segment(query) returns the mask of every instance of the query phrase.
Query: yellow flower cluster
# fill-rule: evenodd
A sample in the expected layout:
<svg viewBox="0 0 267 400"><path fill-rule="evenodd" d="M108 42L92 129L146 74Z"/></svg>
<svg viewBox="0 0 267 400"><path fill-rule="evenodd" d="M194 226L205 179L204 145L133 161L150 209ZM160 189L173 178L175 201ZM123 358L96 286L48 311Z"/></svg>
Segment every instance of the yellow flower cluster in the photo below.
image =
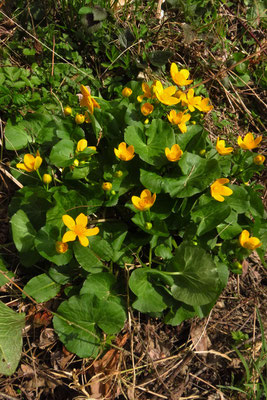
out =
<svg viewBox="0 0 267 400"><path fill-rule="evenodd" d="M172 109L167 116L172 125L177 125L181 132L186 133L187 129L186 123L190 120L191 116L188 112L193 112L197 109L202 112L206 113L213 109L213 106L209 104L209 98L203 98L200 96L195 96L193 88L190 88L186 93L181 90L177 90L177 87L184 87L191 84L194 81L188 79L189 75L189 71L186 69L182 69L179 71L176 63L171 63L170 73L173 81L177 86L172 85L165 88L159 80L154 81L150 87L147 83L142 83L142 88L143 94L138 96L137 99L140 103L144 99L148 99L151 101L155 100L167 106L175 106L180 103L182 107L186 107L186 110L178 110ZM145 116L151 115L155 107L149 102L147 102L141 106L141 113ZM128 88L124 88L125 93Z"/></svg>

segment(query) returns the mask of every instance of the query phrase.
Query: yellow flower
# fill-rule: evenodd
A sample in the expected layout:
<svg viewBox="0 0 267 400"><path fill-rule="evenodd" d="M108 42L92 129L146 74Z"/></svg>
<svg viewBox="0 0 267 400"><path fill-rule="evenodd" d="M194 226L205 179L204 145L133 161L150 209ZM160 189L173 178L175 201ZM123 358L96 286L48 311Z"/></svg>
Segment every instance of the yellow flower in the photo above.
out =
<svg viewBox="0 0 267 400"><path fill-rule="evenodd" d="M128 149L125 142L121 142L118 147L118 149L114 148L114 152L116 156L120 159L124 161L130 161L135 156L134 151L134 146L132 145L128 146Z"/></svg>
<svg viewBox="0 0 267 400"><path fill-rule="evenodd" d="M95 99L91 96L91 92L89 87L87 86L81 85L80 88L82 94L78 94L80 105L82 107L87 107L91 115L92 113L93 115L94 108L100 108L100 106Z"/></svg>
<svg viewBox="0 0 267 400"><path fill-rule="evenodd" d="M78 141L76 149L76 153L78 152L82 152L87 148L91 149L92 150L96 151L96 147L94 146L87 146L87 142L88 143L86 139L82 139Z"/></svg>
<svg viewBox="0 0 267 400"><path fill-rule="evenodd" d="M82 213L78 215L78 216L75 220L71 217L68 215L63 215L62 219L64 223L69 229L64 235L62 239L63 244L64 243L75 240L77 235L81 245L85 247L89 244L88 236L94 236L98 234L99 232L99 228L97 227L89 229L87 227L88 217Z"/></svg>
<svg viewBox="0 0 267 400"><path fill-rule="evenodd" d="M40 155L39 151L37 151L36 156L35 158L32 154L25 154L24 157L24 163L19 163L15 166L18 168L24 170L28 172L33 172L37 170L38 170L42 163L42 159L40 156Z"/></svg>
<svg viewBox="0 0 267 400"><path fill-rule="evenodd" d="M242 149L247 150L251 150L257 147L258 147L258 145L261 141L262 140L262 136L259 136L254 140L253 134L249 132L249 133L246 134L243 140L242 140L241 136L238 136L238 144Z"/></svg>
<svg viewBox="0 0 267 400"><path fill-rule="evenodd" d="M261 155L258 155L253 158L253 162L257 165L261 165L263 164L265 160L265 156Z"/></svg>
<svg viewBox="0 0 267 400"><path fill-rule="evenodd" d="M131 199L133 204L135 208L141 211L145 211L152 207L156 199L156 194L151 195L151 192L147 189L146 189L142 191L140 197L134 196L133 195Z"/></svg>
<svg viewBox="0 0 267 400"><path fill-rule="evenodd" d="M144 94L143 95L139 95L137 98L138 101L141 102L142 102L143 98L155 98L155 94L154 96L153 92L149 86L146 82L143 82L142 85L142 89ZM153 85L155 84L152 84L152 88L153 90Z"/></svg>
<svg viewBox="0 0 267 400"><path fill-rule="evenodd" d="M82 114L76 114L75 120L76 124L83 124L85 120L85 116Z"/></svg>
<svg viewBox="0 0 267 400"><path fill-rule="evenodd" d="M189 110L192 112L194 111L197 106L200 106L201 102L201 96L194 96L194 89L190 88L192 89L189 89L187 94L184 93L180 95L180 101L181 99L183 103L187 105Z"/></svg>
<svg viewBox="0 0 267 400"><path fill-rule="evenodd" d="M103 182L102 187L103 190L106 191L110 191L112 188L112 183L108 182Z"/></svg>
<svg viewBox="0 0 267 400"><path fill-rule="evenodd" d="M56 243L56 247L55 245L57 253L65 253L68 249L68 244L66 243L61 242L63 241L57 241Z"/></svg>
<svg viewBox="0 0 267 400"><path fill-rule="evenodd" d="M187 69L183 69L179 71L177 65L174 63L172 63L171 66L170 71L172 78L173 81L179 86L185 86L190 84L194 81L192 80L187 80L187 79L189 76L189 72Z"/></svg>
<svg viewBox="0 0 267 400"><path fill-rule="evenodd" d="M87 140L85 139L81 139L77 144L76 152L77 150L77 152L81 152L85 150L87 147Z"/></svg>
<svg viewBox="0 0 267 400"><path fill-rule="evenodd" d="M166 89L163 89L163 87L160 81L156 81L154 87L153 85L153 90L158 100L162 103L166 105L174 105L179 103L180 101L181 100L173 96L176 92L176 87L174 86L167 87Z"/></svg>
<svg viewBox="0 0 267 400"><path fill-rule="evenodd" d="M167 146L165 149L165 154L168 160L172 162L178 161L181 157L183 153L183 152L178 144L174 144L170 150Z"/></svg>
<svg viewBox="0 0 267 400"><path fill-rule="evenodd" d="M72 113L72 108L68 106L64 108L64 115L67 116L71 115Z"/></svg>
<svg viewBox="0 0 267 400"><path fill-rule="evenodd" d="M211 196L216 200L222 202L225 200L223 196L228 196L232 195L233 191L230 188L223 186L224 184L229 183L229 179L225 178L219 178L221 179L217 179L210 187L211 192Z"/></svg>
<svg viewBox="0 0 267 400"><path fill-rule="evenodd" d="M191 115L186 113L186 111L182 112L183 111L176 112L175 110L171 110L169 114L167 116L170 122L174 125L178 125L178 126L182 133L184 133L187 131L186 122L190 121Z"/></svg>
<svg viewBox="0 0 267 400"><path fill-rule="evenodd" d="M131 89L127 87L125 87L122 91L122 95L123 97L127 97L131 96L132 92L132 89Z"/></svg>
<svg viewBox="0 0 267 400"><path fill-rule="evenodd" d="M225 144L225 140L220 140L218 136L216 144L216 149L220 155L227 155L229 154L234 150L233 147L226 147Z"/></svg>
<svg viewBox="0 0 267 400"><path fill-rule="evenodd" d="M154 106L152 104L148 103L144 103L141 107L141 113L145 116L147 116L153 112L154 108Z"/></svg>
<svg viewBox="0 0 267 400"><path fill-rule="evenodd" d="M47 174L44 174L42 179L43 181L43 183L47 184L47 185L51 183L52 179L51 175Z"/></svg>
<svg viewBox="0 0 267 400"><path fill-rule="evenodd" d="M205 99L201 99L201 101L199 105L196 105L196 108L202 112L205 112L206 113L212 110L213 108L213 106L208 104L209 102L209 98L203 98Z"/></svg>
<svg viewBox="0 0 267 400"><path fill-rule="evenodd" d="M241 246L247 249L253 250L261 246L262 244L258 238L256 237L249 237L250 235L248 231L247 230L243 230L239 237L239 241Z"/></svg>

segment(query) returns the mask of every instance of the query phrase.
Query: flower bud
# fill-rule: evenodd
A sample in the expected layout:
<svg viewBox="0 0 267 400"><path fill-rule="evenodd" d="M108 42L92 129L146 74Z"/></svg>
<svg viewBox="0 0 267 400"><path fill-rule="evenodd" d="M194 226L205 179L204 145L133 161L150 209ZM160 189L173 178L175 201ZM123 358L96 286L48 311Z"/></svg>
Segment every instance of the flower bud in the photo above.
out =
<svg viewBox="0 0 267 400"><path fill-rule="evenodd" d="M147 102L148 103L144 103L141 107L141 112L144 116L148 116L149 115L153 112L154 108L155 107L151 104Z"/></svg>
<svg viewBox="0 0 267 400"><path fill-rule="evenodd" d="M190 122L194 125L196 125L196 121L192 121Z"/></svg>
<svg viewBox="0 0 267 400"><path fill-rule="evenodd" d="M47 185L51 183L52 179L51 175L47 174L44 174L42 179L43 181L43 183L47 184Z"/></svg>
<svg viewBox="0 0 267 400"><path fill-rule="evenodd" d="M114 190L112 190L111 193L112 195L116 195L116 191Z"/></svg>
<svg viewBox="0 0 267 400"><path fill-rule="evenodd" d="M64 115L67 116L71 115L72 113L72 108L68 106L64 108Z"/></svg>
<svg viewBox="0 0 267 400"><path fill-rule="evenodd" d="M152 228L152 223L151 222L147 222L145 223L145 227L147 230L151 230Z"/></svg>
<svg viewBox="0 0 267 400"><path fill-rule="evenodd" d="M204 156L206 154L206 150L204 149L203 149L198 153L202 156Z"/></svg>
<svg viewBox="0 0 267 400"><path fill-rule="evenodd" d="M254 164L258 165L262 165L263 164L265 160L265 156L261 155L258 155L254 157L253 160Z"/></svg>
<svg viewBox="0 0 267 400"><path fill-rule="evenodd" d="M144 124L148 124L149 123L149 119L147 118L144 122Z"/></svg>
<svg viewBox="0 0 267 400"><path fill-rule="evenodd" d="M118 178L122 177L123 176L123 172L120 170L119 170L115 172L115 176Z"/></svg>
<svg viewBox="0 0 267 400"><path fill-rule="evenodd" d="M60 253L65 253L68 249L68 244L66 243L61 242L63 241L57 241L56 244L56 249L57 253L62 254Z"/></svg>
<svg viewBox="0 0 267 400"><path fill-rule="evenodd" d="M233 263L233 267L238 269L242 270L243 266L242 268L242 264L237 261Z"/></svg>
<svg viewBox="0 0 267 400"><path fill-rule="evenodd" d="M109 182L103 182L102 187L103 190L106 191L110 191L112 188L112 184Z"/></svg>
<svg viewBox="0 0 267 400"><path fill-rule="evenodd" d="M78 167L79 165L79 160L75 159L73 163L73 166Z"/></svg>
<svg viewBox="0 0 267 400"><path fill-rule="evenodd" d="M76 114L75 120L76 124L83 124L85 120L85 116L82 114Z"/></svg>
<svg viewBox="0 0 267 400"><path fill-rule="evenodd" d="M126 87L122 90L122 95L123 97L127 97L131 96L132 92L132 90L130 88Z"/></svg>

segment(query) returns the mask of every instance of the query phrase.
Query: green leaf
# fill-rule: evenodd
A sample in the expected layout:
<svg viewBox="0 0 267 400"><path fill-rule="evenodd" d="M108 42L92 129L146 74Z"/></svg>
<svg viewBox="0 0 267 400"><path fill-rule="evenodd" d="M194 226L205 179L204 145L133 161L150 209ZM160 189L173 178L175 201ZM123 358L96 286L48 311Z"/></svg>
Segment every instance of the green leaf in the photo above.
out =
<svg viewBox="0 0 267 400"><path fill-rule="evenodd" d="M143 169L140 169L140 181L143 185L144 187L148 189L152 192L157 194L162 192L163 191L165 183L164 177L155 173L156 172L147 171Z"/></svg>
<svg viewBox="0 0 267 400"><path fill-rule="evenodd" d="M228 187L233 190L233 194L231 196L225 197L225 202L234 210L239 214L243 214L246 210L249 210L249 205L248 194L245 188L241 186L233 185L228 184Z"/></svg>
<svg viewBox="0 0 267 400"><path fill-rule="evenodd" d="M170 148L175 142L175 135L173 130L170 124L159 119L154 119L144 133L142 125L138 124L133 125L126 128L124 136L127 144L134 146L136 152L140 157L144 161L151 165L155 166L160 167L168 162L165 155L165 148L168 147Z"/></svg>
<svg viewBox="0 0 267 400"><path fill-rule="evenodd" d="M176 301L164 319L164 323L174 326L180 325L183 321L191 318L195 316L196 316L196 311L190 306Z"/></svg>
<svg viewBox="0 0 267 400"><path fill-rule="evenodd" d="M74 145L73 141L65 139L59 141L55 146L54 145L50 154L50 162L56 166L59 167L66 167L72 165L74 158Z"/></svg>
<svg viewBox="0 0 267 400"><path fill-rule="evenodd" d="M217 227L217 231L221 238L225 240L229 240L235 238L238 234L242 232L242 227L237 223L237 219L238 215L235 211L232 211L229 216L225 219L223 223L220 223Z"/></svg>
<svg viewBox="0 0 267 400"><path fill-rule="evenodd" d="M79 296L72 296L68 301L64 301L59 307L53 321L55 330L68 350L75 353L81 357L94 357L97 355L100 338L100 334L97 326L103 330L108 334L113 334L119 332L123 327L126 317L125 311L122 306L112 301L106 300L100 300L92 294L84 294Z"/></svg>
<svg viewBox="0 0 267 400"><path fill-rule="evenodd" d="M96 357L98 353L100 338L100 333L96 326L95 319L95 297L88 294L80 296L73 296L68 300L61 303L57 310L57 312L53 319L54 328L60 339L68 350L76 354L80 357Z"/></svg>
<svg viewBox="0 0 267 400"><path fill-rule="evenodd" d="M39 230L45 223L46 219L46 213L51 204L49 200L49 193L43 188L39 186L30 187L32 186L26 186L21 189L17 191L13 197L9 206L9 215L12 216L16 211L20 209L24 211L30 220L35 229Z"/></svg>
<svg viewBox="0 0 267 400"><path fill-rule="evenodd" d="M165 192L167 192L173 197L183 198L186 197L190 197L205 190L220 175L220 169L217 161L214 159L209 160L203 159L197 155L185 152L179 162L180 167L184 176L176 178L165 178Z"/></svg>
<svg viewBox="0 0 267 400"><path fill-rule="evenodd" d="M166 224L164 221L162 221L155 217L151 226L147 227L147 223L150 223L150 219L149 214L141 212L137 212L131 220L144 231L152 235L167 237L170 235Z"/></svg>
<svg viewBox="0 0 267 400"><path fill-rule="evenodd" d="M126 318L126 314L123 307L115 301L106 300L98 300L98 298L96 302L95 309L96 314L95 316L97 325L107 334L114 334L119 332L123 328Z"/></svg>
<svg viewBox="0 0 267 400"><path fill-rule="evenodd" d="M156 67L161 67L166 64L173 53L169 51L163 50L164 51L158 50L157 50L149 53L148 56L151 64Z"/></svg>
<svg viewBox="0 0 267 400"><path fill-rule="evenodd" d="M231 208L224 202L219 202L213 199L196 209L191 213L192 218L194 222L199 223L197 231L197 235L201 236L207 232L215 228L227 218L231 211Z"/></svg>
<svg viewBox="0 0 267 400"><path fill-rule="evenodd" d="M163 259L171 259L173 255L172 254L172 249L170 247L163 244L159 244L155 249L155 255Z"/></svg>
<svg viewBox="0 0 267 400"><path fill-rule="evenodd" d="M11 278L15 275L10 271L8 271L5 265L5 263L1 256L0 257L0 287L4 285L9 282L8 278L12 279Z"/></svg>
<svg viewBox="0 0 267 400"><path fill-rule="evenodd" d="M0 373L8 376L12 375L15 371L18 365L20 359L22 348L22 330L25 324L25 313L17 313L0 301Z"/></svg>
<svg viewBox="0 0 267 400"><path fill-rule="evenodd" d="M10 221L12 230L13 239L16 247L18 251L22 252L26 252L32 249L34 245L34 241L36 234L36 232L31 223L27 215L23 210L19 210L16 214L13 215Z"/></svg>
<svg viewBox="0 0 267 400"><path fill-rule="evenodd" d="M46 218L47 224L56 226L60 228L64 225L62 220L62 216L66 214L70 215L71 217L75 218L81 213L87 214L87 204L89 204L90 200L87 200L79 191L67 189L68 188L64 186L54 188L55 192L53 196L54 200L54 205L47 213Z"/></svg>
<svg viewBox="0 0 267 400"><path fill-rule="evenodd" d="M88 14L92 12L92 8L88 6L83 6L85 7L82 7L79 9L78 14L81 15Z"/></svg>
<svg viewBox="0 0 267 400"><path fill-rule="evenodd" d="M89 294L94 295L101 300L107 299L110 296L112 287L116 284L116 280L114 276L114 275L111 274L106 272L101 272L99 273L93 274L88 276L84 283L82 288L80 292L80 294Z"/></svg>
<svg viewBox="0 0 267 400"><path fill-rule="evenodd" d="M74 167L74 169L70 171L67 171L66 175L64 176L66 180L76 180L83 179L87 177L89 173L89 167L87 166L83 167Z"/></svg>
<svg viewBox="0 0 267 400"><path fill-rule="evenodd" d="M53 280L46 274L42 274L33 278L26 284L24 288L24 292L32 297L39 303L45 302L55 297L58 293L60 291L61 285L57 283Z"/></svg>
<svg viewBox="0 0 267 400"><path fill-rule="evenodd" d="M137 296L137 300L132 303L133 307L139 311L146 313L147 312L158 312L162 311L167 308L168 304L166 300L168 296L163 287L166 283L170 284L170 280L162 272L148 268L140 268L135 270L134 270L130 277L129 282L129 286L133 293Z"/></svg>
<svg viewBox="0 0 267 400"><path fill-rule="evenodd" d="M90 248L90 244L89 243L89 247L85 247L80 244L79 242L75 242L73 246L76 259L81 266L81 267L87 271L92 273L96 273L101 272L104 267L103 263L101 261L99 256Z"/></svg>
<svg viewBox="0 0 267 400"><path fill-rule="evenodd" d="M65 253L57 253L56 248L56 242L60 240L59 230L56 226L46 225L39 231L35 240L35 246L37 250L41 256L59 266L69 263L72 258L72 252L69 248Z"/></svg>
<svg viewBox="0 0 267 400"><path fill-rule="evenodd" d="M112 259L113 255L113 250L110 244L105 240L98 236L94 236L89 239L90 245L89 245L91 249L97 256L106 261L110 261Z"/></svg>
<svg viewBox="0 0 267 400"><path fill-rule="evenodd" d="M211 256L202 249L184 242L175 250L175 255L168 265L168 271L173 272L173 283L171 287L171 291L175 299L193 306L199 306L210 303L217 298L219 289L219 278L217 268Z"/></svg>
<svg viewBox="0 0 267 400"><path fill-rule="evenodd" d="M103 8L98 5L94 5L96 6L92 7L92 12L94 17L94 21L102 21L106 19L107 17L107 11Z"/></svg>
<svg viewBox="0 0 267 400"><path fill-rule="evenodd" d="M25 127L20 124L15 125L11 123L10 119L6 124L5 131L5 145L7 150L19 150L25 148L30 140L30 138L27 133Z"/></svg>
<svg viewBox="0 0 267 400"><path fill-rule="evenodd" d="M246 187L246 189L249 195L249 210L253 216L254 218L258 216L263 217L264 213L264 206L259 193L254 189L250 187Z"/></svg>

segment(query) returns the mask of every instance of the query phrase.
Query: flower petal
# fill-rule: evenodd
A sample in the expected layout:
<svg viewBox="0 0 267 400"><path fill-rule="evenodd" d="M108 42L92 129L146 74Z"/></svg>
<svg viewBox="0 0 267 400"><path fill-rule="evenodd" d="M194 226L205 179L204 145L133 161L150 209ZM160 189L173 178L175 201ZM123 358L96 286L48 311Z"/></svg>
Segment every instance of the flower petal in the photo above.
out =
<svg viewBox="0 0 267 400"><path fill-rule="evenodd" d="M20 169L24 170L28 172L32 172L32 170L25 166L26 165L22 163L18 163L17 165L16 163L16 167Z"/></svg>
<svg viewBox="0 0 267 400"><path fill-rule="evenodd" d="M216 182L222 185L228 183L229 183L229 179L225 178L219 178L221 179L217 179Z"/></svg>
<svg viewBox="0 0 267 400"><path fill-rule="evenodd" d="M149 198L151 197L151 193L150 190L146 189L144 189L141 193L140 198L142 199L146 198L150 197Z"/></svg>
<svg viewBox="0 0 267 400"><path fill-rule="evenodd" d="M144 208L140 207L140 201L141 201L139 197L135 196L134 197L133 195L131 199L133 204L136 209L137 207L137 209L142 211L143 209Z"/></svg>
<svg viewBox="0 0 267 400"><path fill-rule="evenodd" d="M77 217L75 221L77 223L75 224L83 227L86 227L88 222L88 217L82 213L80 213Z"/></svg>
<svg viewBox="0 0 267 400"><path fill-rule="evenodd" d="M64 243L71 241L74 241L76 238L77 234L74 232L70 230L71 231L67 231L63 236L62 241Z"/></svg>
<svg viewBox="0 0 267 400"><path fill-rule="evenodd" d="M64 224L71 230L73 230L75 226L75 222L73 218L68 215L63 215L62 218Z"/></svg>
<svg viewBox="0 0 267 400"><path fill-rule="evenodd" d="M79 235L78 237L81 245L85 247L87 247L89 245L89 241L87 237L83 235Z"/></svg>
<svg viewBox="0 0 267 400"><path fill-rule="evenodd" d="M34 164L34 170L36 170L41 166L42 162L42 158L39 156L38 155L35 159Z"/></svg>
<svg viewBox="0 0 267 400"><path fill-rule="evenodd" d="M33 171L34 167L35 158L34 157L32 154L26 154L24 157L24 163L27 168L32 171Z"/></svg>
<svg viewBox="0 0 267 400"><path fill-rule="evenodd" d="M247 230L243 230L239 237L239 241L242 247L244 247L244 243L249 239L249 232Z"/></svg>
<svg viewBox="0 0 267 400"><path fill-rule="evenodd" d="M233 190L227 187L223 186L221 186L220 189L220 194L224 196L229 196L233 194Z"/></svg>
<svg viewBox="0 0 267 400"><path fill-rule="evenodd" d="M218 201L223 202L225 200L223 196L215 192L212 192L211 190L211 194L214 199Z"/></svg>
<svg viewBox="0 0 267 400"><path fill-rule="evenodd" d="M94 228L87 229L84 234L86 236L94 236L98 234L99 233L99 229L98 227L94 227Z"/></svg>
<svg viewBox="0 0 267 400"><path fill-rule="evenodd" d="M87 87L83 85L81 85L80 88L81 91L83 96L90 96L90 89Z"/></svg>

